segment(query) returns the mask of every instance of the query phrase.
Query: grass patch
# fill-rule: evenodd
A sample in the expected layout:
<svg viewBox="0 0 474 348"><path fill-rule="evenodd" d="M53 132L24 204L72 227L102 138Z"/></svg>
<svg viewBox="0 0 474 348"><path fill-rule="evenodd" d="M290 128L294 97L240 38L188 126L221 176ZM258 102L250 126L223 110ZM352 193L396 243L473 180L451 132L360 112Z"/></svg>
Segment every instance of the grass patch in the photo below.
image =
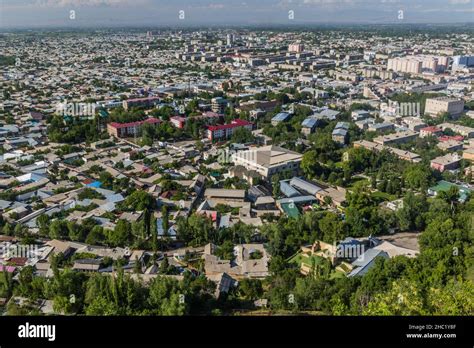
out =
<svg viewBox="0 0 474 348"><path fill-rule="evenodd" d="M370 195L379 203L380 203L384 201L392 201L397 199L398 197L395 195L394 195L379 191L375 191L377 192L374 192Z"/></svg>
<svg viewBox="0 0 474 348"><path fill-rule="evenodd" d="M474 262L471 262L471 263L466 272L466 279L470 281L474 282Z"/></svg>

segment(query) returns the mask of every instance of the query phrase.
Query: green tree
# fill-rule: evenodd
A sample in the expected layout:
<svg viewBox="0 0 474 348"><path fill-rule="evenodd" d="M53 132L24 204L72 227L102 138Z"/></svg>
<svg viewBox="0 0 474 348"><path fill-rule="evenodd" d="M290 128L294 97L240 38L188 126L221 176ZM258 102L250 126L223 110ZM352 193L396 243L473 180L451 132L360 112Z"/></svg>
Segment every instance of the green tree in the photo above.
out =
<svg viewBox="0 0 474 348"><path fill-rule="evenodd" d="M67 222L62 220L56 219L51 222L49 230L49 234L50 238L55 239L64 239L68 234Z"/></svg>
<svg viewBox="0 0 474 348"><path fill-rule="evenodd" d="M320 175L322 170L322 168L318 160L318 156L316 151L312 150L307 152L303 155L303 156L301 164L301 167L304 173L310 178L314 178Z"/></svg>
<svg viewBox="0 0 474 348"><path fill-rule="evenodd" d="M254 137L251 131L246 128L242 127L240 127L235 130L232 135L231 140L232 143L247 143L252 142L254 141Z"/></svg>
<svg viewBox="0 0 474 348"><path fill-rule="evenodd" d="M425 315L427 314L423 304L423 296L417 284L408 280L404 279L396 282L393 282L391 288L386 292L377 294L374 299L370 301L363 313L365 315Z"/></svg>
<svg viewBox="0 0 474 348"><path fill-rule="evenodd" d="M256 279L251 279L247 278L242 280L239 283L238 291L240 296L241 296L246 300L250 301L259 299L263 294L263 290L262 283L260 280Z"/></svg>
<svg viewBox="0 0 474 348"><path fill-rule="evenodd" d="M344 225L338 215L330 212L325 214L323 218L319 221L319 228L322 234L322 240L329 243L336 243L344 238Z"/></svg>
<svg viewBox="0 0 474 348"><path fill-rule="evenodd" d="M113 246L123 246L128 245L131 241L132 234L131 233L131 225L127 220L120 219L117 223L113 231L108 231L108 243Z"/></svg>
<svg viewBox="0 0 474 348"><path fill-rule="evenodd" d="M123 208L132 211L143 211L147 209L151 211L155 210L156 206L156 202L152 195L145 191L141 190L135 191L125 199L122 205Z"/></svg>
<svg viewBox="0 0 474 348"><path fill-rule="evenodd" d="M428 295L428 304L431 314L436 315L464 315L468 316L474 314L474 284L470 281L451 281L442 288L430 288Z"/></svg>

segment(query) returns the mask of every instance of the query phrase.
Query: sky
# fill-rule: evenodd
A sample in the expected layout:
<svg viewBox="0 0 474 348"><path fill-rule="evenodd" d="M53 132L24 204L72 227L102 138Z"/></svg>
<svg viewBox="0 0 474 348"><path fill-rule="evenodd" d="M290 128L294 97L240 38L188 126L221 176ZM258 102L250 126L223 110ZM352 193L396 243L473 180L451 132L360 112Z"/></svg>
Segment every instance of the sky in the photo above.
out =
<svg viewBox="0 0 474 348"><path fill-rule="evenodd" d="M245 26L284 24L292 25L353 23L370 24L413 23L445 23L474 22L474 0L0 0L0 28L76 27L113 27L178 26L247 25Z"/></svg>

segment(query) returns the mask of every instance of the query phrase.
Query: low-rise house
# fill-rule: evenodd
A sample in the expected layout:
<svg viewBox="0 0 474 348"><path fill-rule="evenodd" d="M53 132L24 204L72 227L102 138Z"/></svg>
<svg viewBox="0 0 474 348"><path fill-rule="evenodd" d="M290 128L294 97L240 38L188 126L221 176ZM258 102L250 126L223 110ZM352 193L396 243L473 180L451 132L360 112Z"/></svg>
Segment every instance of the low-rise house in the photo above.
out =
<svg viewBox="0 0 474 348"><path fill-rule="evenodd" d="M99 259L79 259L74 262L72 269L77 271L88 272L97 272L99 269L101 264L101 260Z"/></svg>
<svg viewBox="0 0 474 348"><path fill-rule="evenodd" d="M376 143L364 140L359 141L355 141L353 144L354 148L362 147L371 151L381 151L385 149L399 157L401 159L416 163L421 161L421 157L418 154L392 147L386 146Z"/></svg>
<svg viewBox="0 0 474 348"><path fill-rule="evenodd" d="M210 188L205 190L204 196L206 200L211 200L218 204L220 203L225 204L229 202L244 202L245 200L246 194L245 190L221 189L214 189Z"/></svg>
<svg viewBox="0 0 474 348"><path fill-rule="evenodd" d="M458 168L459 168L460 163L461 159L459 155L456 153L453 154L449 154L442 156L436 158L432 160L430 164L431 168L432 168L441 172L443 172L447 170L454 170Z"/></svg>
<svg viewBox="0 0 474 348"><path fill-rule="evenodd" d="M346 190L341 187L334 188L332 187L328 187L316 193L316 197L323 205L328 204L334 208L343 209L345 205L346 199Z"/></svg>
<svg viewBox="0 0 474 348"><path fill-rule="evenodd" d="M163 219L159 217L156 221L158 239L163 239L168 238L172 240L176 240L177 238L177 234L176 230L174 226L170 226L166 232L163 225Z"/></svg>
<svg viewBox="0 0 474 348"><path fill-rule="evenodd" d="M367 130L370 131L381 133L390 131L394 130L395 127L393 123L387 122L384 122L380 123L375 123L368 125L368 126Z"/></svg>
<svg viewBox="0 0 474 348"><path fill-rule="evenodd" d="M183 129L185 126L187 119L184 117L178 116L174 116L169 119L172 125L179 129Z"/></svg>
<svg viewBox="0 0 474 348"><path fill-rule="evenodd" d="M420 129L420 137L433 136L438 137L436 136L441 136L443 133L442 129L439 128L434 126L429 126L431 127L427 127Z"/></svg>
<svg viewBox="0 0 474 348"><path fill-rule="evenodd" d="M348 136L349 124L344 122L338 122L335 128L332 133L332 140L341 144L345 144L348 140Z"/></svg>
<svg viewBox="0 0 474 348"><path fill-rule="evenodd" d="M355 110L351 112L351 117L353 121L360 121L366 119L370 117L370 112L365 110Z"/></svg>
<svg viewBox="0 0 474 348"><path fill-rule="evenodd" d="M228 293L233 287L237 286L238 282L229 275L224 272L222 273L211 274L207 275L207 279L208 279L216 283L216 289L214 295L217 299L223 294Z"/></svg>
<svg viewBox="0 0 474 348"><path fill-rule="evenodd" d="M306 135L307 136L310 134L314 133L317 127L319 119L312 118L310 117L311 118L306 118L302 123L302 128L301 130L302 134Z"/></svg>
<svg viewBox="0 0 474 348"><path fill-rule="evenodd" d="M452 152L458 151L463 149L463 143L460 141L453 140L449 140L447 141L439 142L436 146L443 151Z"/></svg>
<svg viewBox="0 0 474 348"><path fill-rule="evenodd" d="M406 248L395 245L394 244L387 241L383 241L382 243L374 247L375 250L378 250L386 252L390 258L392 258L398 256L404 256L409 258L413 258L417 256L419 253L419 251Z"/></svg>
<svg viewBox="0 0 474 348"><path fill-rule="evenodd" d="M205 264L205 270L206 276L212 276L217 274L226 273L231 277L236 279L251 278L264 278L269 275L268 264L270 257L262 244L239 244L234 247L234 260L221 260L214 254L217 248L214 244L209 244L205 246L203 257Z"/></svg>
<svg viewBox="0 0 474 348"><path fill-rule="evenodd" d="M274 126L278 125L280 123L289 121L292 116L293 115L287 112L280 112L271 119L271 124Z"/></svg>
<svg viewBox="0 0 474 348"><path fill-rule="evenodd" d="M465 126L459 124L447 123L443 123L437 126L442 129L444 131L446 131L446 129L450 129L454 132L459 134L467 138L474 138L474 128Z"/></svg>
<svg viewBox="0 0 474 348"><path fill-rule="evenodd" d="M418 137L418 133L410 131L405 131L403 132L399 132L392 134L379 136L379 137L374 138L374 142L382 145L386 145L397 144L406 143L414 140Z"/></svg>
<svg viewBox="0 0 474 348"><path fill-rule="evenodd" d="M463 159L470 160L468 161L474 162L474 146L463 151Z"/></svg>
<svg viewBox="0 0 474 348"><path fill-rule="evenodd" d="M381 257L387 259L389 258L389 254L386 251L373 248L368 250L361 255L352 263L353 269L348 275L348 277L361 276L367 273L374 265L377 258Z"/></svg>

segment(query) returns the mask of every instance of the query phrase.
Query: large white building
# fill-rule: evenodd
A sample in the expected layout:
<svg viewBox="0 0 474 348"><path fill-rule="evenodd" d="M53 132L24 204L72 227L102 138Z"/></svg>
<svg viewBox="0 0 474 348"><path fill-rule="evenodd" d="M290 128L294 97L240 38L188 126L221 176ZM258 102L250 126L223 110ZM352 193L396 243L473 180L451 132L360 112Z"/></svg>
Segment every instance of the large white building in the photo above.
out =
<svg viewBox="0 0 474 348"><path fill-rule="evenodd" d="M454 56L453 59L453 66L452 64L453 70L455 70L470 67L474 66L474 56Z"/></svg>
<svg viewBox="0 0 474 348"><path fill-rule="evenodd" d="M260 174L263 178L268 178L274 175L282 172L289 171L295 175L299 170L301 161L303 156L299 153L292 151L273 145L268 146L254 148L244 151L240 151L233 155L232 156L232 161L237 165L242 165L248 170L253 170Z"/></svg>
<svg viewBox="0 0 474 348"><path fill-rule="evenodd" d="M426 99L425 111L425 115L430 115L435 116L441 113L447 112L452 116L458 116L463 112L464 108L464 101L458 99L446 97L441 97L437 98L432 98Z"/></svg>
<svg viewBox="0 0 474 348"><path fill-rule="evenodd" d="M406 57L401 57L389 59L387 65L387 70L391 70L395 72L408 73L418 74L425 71L432 72L443 72L447 69L449 61L448 62L448 57L442 56L438 57L434 56L408 56Z"/></svg>
<svg viewBox="0 0 474 348"><path fill-rule="evenodd" d="M404 58L395 58L393 59L389 59L387 65L387 70L391 70L395 72L408 73L410 73L417 74L422 72L422 62L414 59Z"/></svg>

